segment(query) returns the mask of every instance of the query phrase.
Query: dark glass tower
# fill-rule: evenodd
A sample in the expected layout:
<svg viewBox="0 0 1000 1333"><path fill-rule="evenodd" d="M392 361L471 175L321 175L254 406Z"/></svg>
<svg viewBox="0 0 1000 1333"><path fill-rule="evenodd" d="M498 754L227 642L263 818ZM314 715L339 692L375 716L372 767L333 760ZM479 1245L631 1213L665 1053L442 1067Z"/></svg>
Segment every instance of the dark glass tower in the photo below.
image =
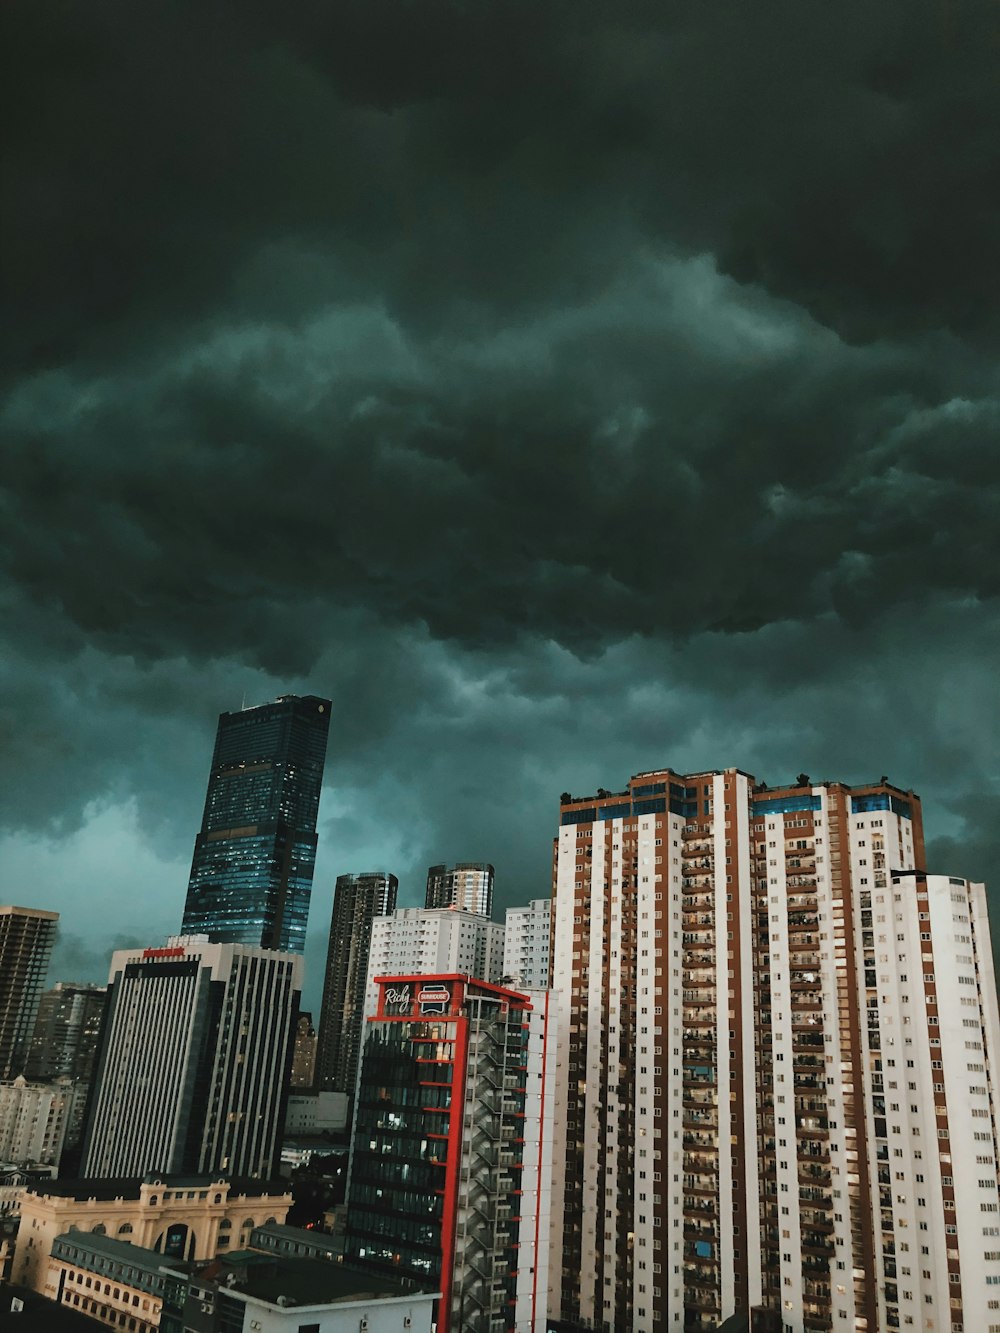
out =
<svg viewBox="0 0 1000 1333"><path fill-rule="evenodd" d="M322 1004L317 1061L317 1082L319 1087L353 1094L362 1034L366 985L373 918L392 914L396 908L398 884L397 877L382 870L358 874L339 875L336 883Z"/></svg>
<svg viewBox="0 0 1000 1333"><path fill-rule="evenodd" d="M241 943L271 949L303 952L317 845L316 825L329 728L330 701L319 697L286 695L271 703L220 716L201 831L197 837L182 926L183 934L207 934L212 941Z"/></svg>

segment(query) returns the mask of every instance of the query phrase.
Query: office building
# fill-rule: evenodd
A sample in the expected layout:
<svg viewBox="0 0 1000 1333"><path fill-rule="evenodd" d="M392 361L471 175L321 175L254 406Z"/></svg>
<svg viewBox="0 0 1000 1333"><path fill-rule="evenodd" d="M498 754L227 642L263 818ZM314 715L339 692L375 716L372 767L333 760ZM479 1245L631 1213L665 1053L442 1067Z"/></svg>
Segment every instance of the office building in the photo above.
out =
<svg viewBox="0 0 1000 1333"><path fill-rule="evenodd" d="M64 1077L88 1082L92 1075L106 999L106 986L60 982L41 994L25 1071L27 1078L42 1080Z"/></svg>
<svg viewBox="0 0 1000 1333"><path fill-rule="evenodd" d="M111 961L108 1006L88 1118L81 1173L85 1177L141 1176L149 1172L221 1172L265 1178L277 1172L293 1037L301 983L302 962L300 956L241 945L211 943L202 937L175 937L163 948L116 951Z"/></svg>
<svg viewBox="0 0 1000 1333"><path fill-rule="evenodd" d="M11 1280L40 1293L45 1291L55 1238L73 1233L104 1235L180 1260L210 1259L223 1250L238 1250L247 1245L256 1226L284 1222L293 1199L285 1181L235 1178L216 1173L190 1176L159 1176L153 1172L144 1179L56 1180L40 1182L24 1191Z"/></svg>
<svg viewBox="0 0 1000 1333"><path fill-rule="evenodd" d="M304 947L317 843L316 826L329 727L330 701L316 697L287 695L275 702L220 715L201 830L196 840L182 928L183 934L205 934L212 940L301 953Z"/></svg>
<svg viewBox="0 0 1000 1333"><path fill-rule="evenodd" d="M450 907L488 917L492 914L495 867L489 864L467 862L450 866L442 864L429 867L427 875L425 905L429 909Z"/></svg>
<svg viewBox="0 0 1000 1333"><path fill-rule="evenodd" d="M18 1165L37 1164L47 1166L58 1166L70 1124L81 1115L86 1096L86 1085L66 1078L49 1083L30 1083L21 1075L12 1081L0 1084L0 1162Z"/></svg>
<svg viewBox="0 0 1000 1333"><path fill-rule="evenodd" d="M317 1047L317 1034L312 1022L312 1014L307 1011L299 1014L297 1021L294 1039L290 1085L293 1089L310 1089L314 1084Z"/></svg>
<svg viewBox="0 0 1000 1333"><path fill-rule="evenodd" d="M551 900L547 898L532 901L525 906L507 908L505 918L503 975L504 984L520 989L546 989L549 984L550 940L551 924Z"/></svg>
<svg viewBox="0 0 1000 1333"><path fill-rule="evenodd" d="M349 1099L346 1093L335 1091L293 1093L288 1100L285 1128L286 1140L300 1136L307 1139L314 1139L326 1134L341 1133L347 1128L349 1117Z"/></svg>
<svg viewBox="0 0 1000 1333"><path fill-rule="evenodd" d="M365 995L365 1015L373 1013L378 995L376 979L384 975L460 973L496 984L500 983L503 973L504 927L480 915L449 908L437 909L409 908L373 920Z"/></svg>
<svg viewBox="0 0 1000 1333"><path fill-rule="evenodd" d="M337 877L332 914L324 984L317 1055L317 1080L319 1088L353 1093L364 1012L365 990L373 920L395 912L398 884L397 877L382 870L357 874L345 874Z"/></svg>
<svg viewBox="0 0 1000 1333"><path fill-rule="evenodd" d="M55 937L58 913L10 905L0 906L0 1080L11 1080L24 1072L40 997Z"/></svg>
<svg viewBox="0 0 1000 1333"><path fill-rule="evenodd" d="M734 769L683 776L668 770L640 774L624 792L563 800L554 871L553 985L567 1023L558 1069L554 1193L552 1314L608 1330L712 1330L725 1318L761 1305L779 1313L785 1330L992 1329L1000 1324L1000 1237L997 1208L996 1080L1000 1035L983 886L925 875L920 801L885 780L858 786L800 779L775 789Z"/></svg>
<svg viewBox="0 0 1000 1333"><path fill-rule="evenodd" d="M388 977L380 980L376 1013L366 1020L347 1197L345 1259L378 1271L425 1281L442 1293L436 1324L439 1333L543 1333L546 1326L553 1086L554 1010L548 991L529 996L455 974Z"/></svg>

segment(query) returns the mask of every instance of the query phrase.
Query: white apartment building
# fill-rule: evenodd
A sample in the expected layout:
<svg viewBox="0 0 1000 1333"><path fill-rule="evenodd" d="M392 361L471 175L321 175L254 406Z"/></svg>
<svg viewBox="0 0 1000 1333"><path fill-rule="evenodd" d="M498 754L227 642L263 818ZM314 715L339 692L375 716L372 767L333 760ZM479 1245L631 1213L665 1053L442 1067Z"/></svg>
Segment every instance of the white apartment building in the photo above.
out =
<svg viewBox="0 0 1000 1333"><path fill-rule="evenodd" d="M33 1163L49 1166L58 1166L68 1127L87 1091L86 1085L65 1078L49 1083L29 1083L21 1075L12 1081L0 1084L0 1161L19 1165Z"/></svg>
<svg viewBox="0 0 1000 1333"><path fill-rule="evenodd" d="M367 974L365 1014L374 1013L378 995L375 978L386 975L425 975L460 973L499 985L504 968L504 926L483 916L451 908L408 908L373 920Z"/></svg>
<svg viewBox="0 0 1000 1333"><path fill-rule="evenodd" d="M635 777L624 792L563 800L555 863L553 984L565 1025L557 1068L551 1316L637 1333L706 1329L757 1304L778 1312L788 1333L899 1329L1000 1333L1000 1217L997 1194L997 1081L1000 1033L983 886L926 874L919 798L882 781L857 786L800 779L774 790L735 769L684 776L665 769Z"/></svg>
<svg viewBox="0 0 1000 1333"><path fill-rule="evenodd" d="M503 976L506 984L516 989L544 989L548 987L549 970L551 915L551 898L533 900L525 906L511 907L506 910L505 923Z"/></svg>
<svg viewBox="0 0 1000 1333"><path fill-rule="evenodd" d="M111 961L107 1018L95 1072L95 1088L84 1144L82 1174L87 1178L141 1176L148 1172L222 1172L265 1178L278 1171L282 1098L294 1037L293 1020L301 987L302 957L242 944L210 943L205 935L170 938L167 947L117 951Z"/></svg>

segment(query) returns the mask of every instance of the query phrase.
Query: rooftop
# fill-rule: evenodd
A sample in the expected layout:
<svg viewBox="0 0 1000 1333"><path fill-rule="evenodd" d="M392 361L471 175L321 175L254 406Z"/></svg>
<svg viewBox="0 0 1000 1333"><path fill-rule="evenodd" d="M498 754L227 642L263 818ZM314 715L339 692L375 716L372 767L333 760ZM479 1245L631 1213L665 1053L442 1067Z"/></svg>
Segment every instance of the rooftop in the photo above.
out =
<svg viewBox="0 0 1000 1333"><path fill-rule="evenodd" d="M340 1248L333 1237L323 1232L276 1223L268 1223L253 1229L251 1239L255 1240L259 1234L266 1244L268 1237L273 1238L277 1241L298 1244L306 1244L317 1249L339 1254Z"/></svg>
<svg viewBox="0 0 1000 1333"><path fill-rule="evenodd" d="M0 1328L23 1331L32 1328L50 1333L93 1333L95 1321L89 1317L55 1302L30 1289L9 1284L0 1289ZM23 1309L16 1313L11 1311L11 1301L15 1296L23 1303Z"/></svg>
<svg viewBox="0 0 1000 1333"><path fill-rule="evenodd" d="M28 1188L29 1192L39 1195L89 1200L139 1199L142 1185L157 1185L168 1191L183 1190L208 1190L213 1186L227 1187L231 1198L241 1197L282 1196L289 1192L288 1182L282 1179L264 1180L251 1177L221 1177L217 1175L185 1176L150 1175L145 1177L44 1180Z"/></svg>
<svg viewBox="0 0 1000 1333"><path fill-rule="evenodd" d="M91 1232L73 1231L56 1236L53 1243L53 1254L57 1257L56 1247L61 1242L85 1251L91 1251L151 1275L158 1275L165 1267L175 1271L184 1264L161 1253L101 1234Z"/></svg>
<svg viewBox="0 0 1000 1333"><path fill-rule="evenodd" d="M324 1259L303 1258L244 1250L220 1256L198 1275L216 1281L224 1289L276 1305L280 1296L283 1305L308 1306L378 1299L403 1298L414 1293L415 1285L401 1280L347 1267Z"/></svg>

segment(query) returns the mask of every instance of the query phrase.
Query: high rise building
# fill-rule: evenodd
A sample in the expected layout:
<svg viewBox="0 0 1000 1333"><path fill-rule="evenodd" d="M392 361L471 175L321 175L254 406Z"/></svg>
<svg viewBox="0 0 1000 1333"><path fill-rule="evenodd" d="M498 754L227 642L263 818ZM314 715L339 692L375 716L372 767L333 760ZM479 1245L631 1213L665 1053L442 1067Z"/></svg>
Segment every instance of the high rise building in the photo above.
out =
<svg viewBox="0 0 1000 1333"><path fill-rule="evenodd" d="M435 1325L440 1333L545 1332L548 1260L553 1072L550 1027L555 1022L548 992L520 994L454 974L401 976L381 979L375 1014L366 1020L347 1198L345 1260L430 1284L443 1293Z"/></svg>
<svg viewBox="0 0 1000 1333"><path fill-rule="evenodd" d="M317 1034L312 1022L312 1014L307 1011L299 1014L297 1021L294 1040L290 1084L292 1088L311 1088L314 1083L317 1047Z"/></svg>
<svg viewBox="0 0 1000 1333"><path fill-rule="evenodd" d="M0 1080L10 1080L24 1072L41 993L55 936L58 913L10 905L0 906Z"/></svg>
<svg viewBox="0 0 1000 1333"><path fill-rule="evenodd" d="M425 901L425 908L444 908L451 907L488 917L492 914L495 867L486 863L461 862L451 866L442 864L428 867Z"/></svg>
<svg viewBox="0 0 1000 1333"><path fill-rule="evenodd" d="M213 940L302 953L304 946L317 843L316 825L329 728L330 701L318 697L286 695L275 702L220 715L201 831L196 840L182 928L183 934L206 934Z"/></svg>
<svg viewBox="0 0 1000 1333"><path fill-rule="evenodd" d="M925 875L920 800L883 780L858 786L800 779L772 790L736 769L683 776L667 769L636 776L624 792L563 799L554 870L553 984L566 1025L557 1077L553 1231L551 1313L604 1330L700 1330L759 1304L779 1313L785 1330L995 1329L1000 1322L1000 1225L997 1198L997 1083L1000 1035L984 889L960 879Z"/></svg>
<svg viewBox="0 0 1000 1333"><path fill-rule="evenodd" d="M544 989L549 985L550 939L551 925L551 899L535 899L525 906L507 908L505 918L503 984L517 988Z"/></svg>
<svg viewBox="0 0 1000 1333"><path fill-rule="evenodd" d="M163 948L116 951L111 962L108 1005L88 1119L81 1175L85 1177L143 1176L149 1172L222 1172L264 1178L277 1173L302 969L300 956L241 945L211 943L203 937L175 937Z"/></svg>
<svg viewBox="0 0 1000 1333"><path fill-rule="evenodd" d="M436 909L399 909L391 915L374 918L365 990L365 1015L373 1013L378 995L377 978L384 975L459 973L499 985L503 974L504 927L480 915L448 908Z"/></svg>
<svg viewBox="0 0 1000 1333"><path fill-rule="evenodd" d="M30 1083L21 1075L12 1081L0 1084L0 1161L17 1165L34 1164L58 1166L68 1130L77 1107L86 1097L86 1086L67 1078L61 1078L51 1083Z"/></svg>
<svg viewBox="0 0 1000 1333"><path fill-rule="evenodd" d="M60 982L41 994L25 1073L28 1077L41 1080L62 1077L87 1081L91 1078L106 1001L106 986Z"/></svg>
<svg viewBox="0 0 1000 1333"><path fill-rule="evenodd" d="M366 981L373 920L395 912L398 884L397 877L384 871L337 876L332 914L322 1003L317 1061L318 1086L322 1089L354 1093L364 1011Z"/></svg>

